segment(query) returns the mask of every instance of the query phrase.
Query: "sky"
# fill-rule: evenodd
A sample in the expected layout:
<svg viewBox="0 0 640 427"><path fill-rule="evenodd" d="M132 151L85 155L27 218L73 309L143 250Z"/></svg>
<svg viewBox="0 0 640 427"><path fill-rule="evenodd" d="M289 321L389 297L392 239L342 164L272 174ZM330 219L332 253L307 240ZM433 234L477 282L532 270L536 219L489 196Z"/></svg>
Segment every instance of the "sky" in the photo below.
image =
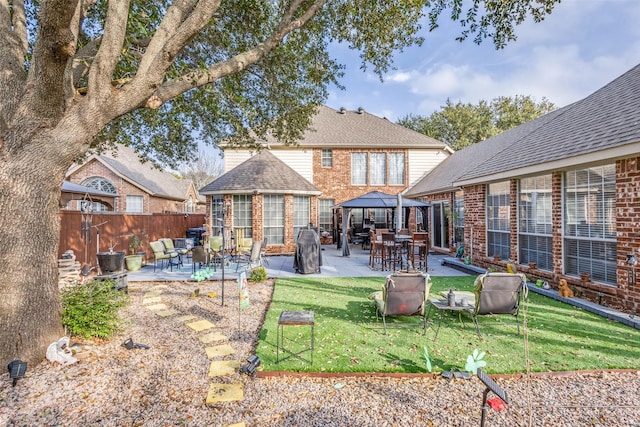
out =
<svg viewBox="0 0 640 427"><path fill-rule="evenodd" d="M582 99L616 78L640 62L640 0L563 0L542 23L534 23L530 19L516 28L517 40L509 43L506 48L497 51L489 39L477 46L471 39L461 43L454 39L461 33L459 25L442 20L439 28L429 34L426 23L423 33L426 39L421 47L413 47L394 57L395 69L386 74L383 82L370 71L362 71L357 53L339 45L331 46L332 54L347 67L345 76L341 81L347 90L342 90L332 87L326 105L335 109L343 107L353 111L362 106L369 113L395 121L410 114L427 116L441 108L447 101L477 104L481 100L490 101L500 96L528 95L538 102L545 98L560 107Z"/></svg>

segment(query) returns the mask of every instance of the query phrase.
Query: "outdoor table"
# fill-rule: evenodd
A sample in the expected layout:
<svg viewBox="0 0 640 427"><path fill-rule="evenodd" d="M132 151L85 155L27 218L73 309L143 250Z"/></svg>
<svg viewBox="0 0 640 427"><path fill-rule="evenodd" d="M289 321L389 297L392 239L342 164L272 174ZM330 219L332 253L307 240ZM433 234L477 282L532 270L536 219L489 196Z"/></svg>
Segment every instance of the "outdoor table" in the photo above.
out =
<svg viewBox="0 0 640 427"><path fill-rule="evenodd" d="M427 314L427 318L430 318L431 309L435 308L438 313L439 319L437 328L433 340L434 341L436 340L440 327L442 323L443 316L445 311L457 312L462 323L464 324L461 317L461 313L464 311L469 311L473 310L473 306L469 304L465 305L457 304L453 306L448 305L448 299L429 299L428 301L430 304L429 310Z"/></svg>
<svg viewBox="0 0 640 427"><path fill-rule="evenodd" d="M454 290L453 292L454 294L456 305L460 305L465 298L467 304L465 305L475 306L475 295L473 292L465 291L460 291ZM448 297L448 290L438 293L442 298L447 299Z"/></svg>
<svg viewBox="0 0 640 427"><path fill-rule="evenodd" d="M356 233L356 237L357 236L363 239L362 248L364 250L369 250L370 248L370 237L369 233L362 232L360 233Z"/></svg>
<svg viewBox="0 0 640 427"><path fill-rule="evenodd" d="M306 361L300 355L309 350L311 355L310 362L312 365L313 361L314 339L314 311L282 311L278 320L277 335L277 355L276 364L281 361L279 356L280 350L291 354L281 360L285 360L295 356L301 360ZM294 353L284 348L284 326L300 326L309 325L311 328L311 342L310 346L298 352Z"/></svg>

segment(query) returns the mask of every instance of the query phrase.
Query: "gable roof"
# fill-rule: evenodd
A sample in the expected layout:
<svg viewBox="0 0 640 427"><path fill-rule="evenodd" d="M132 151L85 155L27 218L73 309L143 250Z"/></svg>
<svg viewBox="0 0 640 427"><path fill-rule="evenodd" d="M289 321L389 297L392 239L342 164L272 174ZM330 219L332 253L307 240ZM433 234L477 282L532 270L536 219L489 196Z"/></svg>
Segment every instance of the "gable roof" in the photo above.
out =
<svg viewBox="0 0 640 427"><path fill-rule="evenodd" d="M413 196L453 189L459 186L548 172L581 164L600 163L637 154L640 150L640 122L637 115L640 110L640 64L587 97L581 100L547 114L537 119L465 148L446 159L404 194Z"/></svg>
<svg viewBox="0 0 640 427"><path fill-rule="evenodd" d="M151 162L142 163L137 153L132 149L126 146L118 145L117 153L106 152L99 155L95 154L88 158L87 161L80 165L74 165L67 173L67 177L84 165L93 160L97 161L103 164L116 175L153 196L170 199L184 201L193 182L188 179L180 179L165 170L156 168Z"/></svg>
<svg viewBox="0 0 640 427"><path fill-rule="evenodd" d="M425 148L444 149L452 151L447 144L380 117L368 113L362 109L355 111L349 111L345 109L338 111L324 105L319 105L318 111L312 118L311 124L297 144L302 147L319 147L324 148L355 147L414 148ZM269 140L269 146L273 148L283 147L283 144Z"/></svg>
<svg viewBox="0 0 640 427"><path fill-rule="evenodd" d="M199 190L201 194L210 195L233 194L245 194L253 192L277 194L291 194L320 195L321 191L281 160L272 154L269 150L264 149Z"/></svg>

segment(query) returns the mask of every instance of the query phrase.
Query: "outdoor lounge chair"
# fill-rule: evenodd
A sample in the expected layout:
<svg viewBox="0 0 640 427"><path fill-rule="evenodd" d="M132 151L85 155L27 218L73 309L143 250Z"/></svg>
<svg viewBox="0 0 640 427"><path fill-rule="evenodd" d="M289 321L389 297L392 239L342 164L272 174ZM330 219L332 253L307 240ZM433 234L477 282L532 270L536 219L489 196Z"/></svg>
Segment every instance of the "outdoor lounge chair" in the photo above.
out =
<svg viewBox="0 0 640 427"><path fill-rule="evenodd" d="M174 258L177 262L178 252L166 252L165 247L161 241L153 241L149 243L154 255L154 272L155 272L158 260L161 262L161 271L164 267L164 262L166 259L170 266L171 272L174 264Z"/></svg>
<svg viewBox="0 0 640 427"><path fill-rule="evenodd" d="M519 320L518 316L520 299L523 292L526 292L526 277L522 274L498 273L485 273L476 278L474 291L475 295L475 306L470 312L475 325L477 334L480 336L478 320L478 316L484 315L507 314L515 316L518 329L518 334L520 334Z"/></svg>
<svg viewBox="0 0 640 427"><path fill-rule="evenodd" d="M423 335L426 334L426 318L425 307L431 284L429 275L419 271L414 272L399 272L387 276L383 290L374 293L373 298L376 304L376 315L382 315L385 334L387 330L387 325L386 318L389 316L421 316L423 320L421 323L411 323L411 325L422 325L423 329Z"/></svg>
<svg viewBox="0 0 640 427"><path fill-rule="evenodd" d="M237 256L237 260L236 270L237 272L241 264L246 264L247 269L252 268L253 265L257 266L262 264L261 256L260 252L261 248L261 241L254 241L252 244L250 253L241 254Z"/></svg>
<svg viewBox="0 0 640 427"><path fill-rule="evenodd" d="M178 254L178 264L181 265L183 264L182 256L188 254L188 248L183 248L175 247L172 238L160 238L159 240L164 246L166 253L172 253L174 252Z"/></svg>

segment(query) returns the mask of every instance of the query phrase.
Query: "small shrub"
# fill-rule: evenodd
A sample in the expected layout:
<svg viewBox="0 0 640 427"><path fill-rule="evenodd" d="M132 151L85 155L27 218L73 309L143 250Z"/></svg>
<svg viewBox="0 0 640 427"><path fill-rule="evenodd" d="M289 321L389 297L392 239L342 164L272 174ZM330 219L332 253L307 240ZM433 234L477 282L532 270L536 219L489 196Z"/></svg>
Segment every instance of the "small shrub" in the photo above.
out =
<svg viewBox="0 0 640 427"><path fill-rule="evenodd" d="M80 283L61 290L62 322L70 334L88 338L95 337L108 338L119 330L123 324L118 311L128 303L128 295L116 289L113 280L95 280L84 283Z"/></svg>
<svg viewBox="0 0 640 427"><path fill-rule="evenodd" d="M265 268L263 267L257 267L252 270L250 276L249 281L254 282L261 282L267 279L267 273Z"/></svg>

